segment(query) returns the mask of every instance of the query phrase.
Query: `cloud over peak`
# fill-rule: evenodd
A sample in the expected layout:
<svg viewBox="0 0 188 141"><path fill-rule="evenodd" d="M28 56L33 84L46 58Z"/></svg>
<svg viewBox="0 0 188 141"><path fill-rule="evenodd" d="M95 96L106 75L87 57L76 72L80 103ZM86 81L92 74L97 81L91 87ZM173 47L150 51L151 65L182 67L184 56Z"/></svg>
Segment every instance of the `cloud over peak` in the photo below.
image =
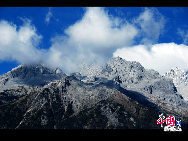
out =
<svg viewBox="0 0 188 141"><path fill-rule="evenodd" d="M188 53L188 46L182 44L168 43L159 44L157 43L164 30L165 24L165 17L156 10L158 9L151 8L147 8L136 17L132 18L131 22L129 22L124 18L117 17L109 14L104 8L99 8L93 7L91 8L86 8L83 17L68 27L60 34L51 38L51 46L46 48L45 50L39 48L42 36L38 34L34 25L32 25L30 20L26 19L22 19L24 24L18 27L12 23L4 20L0 20L0 61L9 60L21 63L34 63L41 62L54 67L60 67L66 72L73 72L78 71L80 63L81 64L93 65L91 64L103 65L107 60L113 56L115 57L119 56L127 60L134 61L139 61L144 67L157 70L161 73L163 73L174 67L179 67L183 69L188 69L187 55ZM49 23L52 16L52 12L50 8L45 18L46 23ZM187 33L179 29L178 33L183 39L185 43Z"/></svg>
<svg viewBox="0 0 188 141"><path fill-rule="evenodd" d="M86 11L82 18L74 24L70 26L65 30L66 36L60 35L53 39L53 44L50 49L49 55L54 64L60 65L64 67L66 71L77 71L78 67L78 64L83 63L89 64L89 65L93 64L97 64L102 65L107 59L111 57L113 52L118 48L123 46L132 44L136 35L137 35L137 30L135 26L127 22L122 22L122 20L117 17L110 16L103 8L86 8ZM60 61L61 60L67 60L65 61ZM54 61L57 60L57 62Z"/></svg>
<svg viewBox="0 0 188 141"><path fill-rule="evenodd" d="M163 74L172 68L179 67L185 70L187 70L188 68L188 55L187 57L188 50L188 46L181 44L180 45L173 43L162 43L160 44L155 44L148 47L145 45L139 45L135 46L127 47L120 49L116 50L116 52L114 52L113 56L116 57L118 56L130 61L137 61L141 63L144 67L148 69L152 69L156 70L162 74Z"/></svg>

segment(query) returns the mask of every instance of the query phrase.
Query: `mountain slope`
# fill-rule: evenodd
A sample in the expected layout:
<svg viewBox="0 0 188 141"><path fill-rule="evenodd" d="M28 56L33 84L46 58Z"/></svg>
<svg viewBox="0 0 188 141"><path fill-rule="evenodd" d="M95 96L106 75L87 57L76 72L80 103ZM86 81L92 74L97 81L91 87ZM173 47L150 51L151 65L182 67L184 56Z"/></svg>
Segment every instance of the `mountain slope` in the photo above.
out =
<svg viewBox="0 0 188 141"><path fill-rule="evenodd" d="M119 57L117 58L112 58L105 67L95 73L91 75L76 73L67 76L59 69L51 69L42 65L22 65L5 74L0 77L1 86L0 97L0 128L14 128L67 129L105 129L134 128L138 129L145 128L147 129L160 128L156 123L159 115L163 112L166 116L173 115L181 119L183 128L188 128L188 104L178 93L172 79L167 78L162 76L157 72L153 70L146 70L140 63L127 61Z"/></svg>
<svg viewBox="0 0 188 141"><path fill-rule="evenodd" d="M63 79L52 82L40 89L32 89L30 93L15 100L5 104L0 105L0 113L1 117L0 126L2 128L37 128L44 129L42 128L69 129L73 128L84 129L97 129L120 128L144 128L148 129L153 128L160 128L155 123L158 116L161 112L166 114L170 114L170 112L161 109L161 108L147 100L144 96L143 99L139 101L136 97L139 97L139 94L134 94L133 92L124 90L118 90L119 88L114 86L110 88L108 84L94 85L96 84L86 84L80 81L73 76L70 76ZM183 116L176 113L176 116L183 117L187 119L185 115ZM132 98L131 95L136 95Z"/></svg>
<svg viewBox="0 0 188 141"><path fill-rule="evenodd" d="M14 86L19 86L23 85L30 86L43 86L48 83L54 80L58 80L65 76L65 74L59 69L53 69L40 64L31 64L29 65L21 65L4 74L0 76L0 91L11 88Z"/></svg>
<svg viewBox="0 0 188 141"><path fill-rule="evenodd" d="M172 69L164 75L166 78L172 79L174 84L177 88L177 90L183 97L187 102L188 100L188 74L184 72L184 71L179 68L175 67L177 68Z"/></svg>
<svg viewBox="0 0 188 141"><path fill-rule="evenodd" d="M105 81L110 80L114 81L114 83L120 86L125 89L130 90L136 91L142 93L142 94L157 103L156 99L160 99L163 101L179 106L187 107L187 105L180 94L178 93L176 88L172 80L162 76L157 72L153 70L149 70L145 69L139 62L132 61L134 62L128 61L127 61L119 57L115 58L112 58L101 71L101 73L97 75L88 78L88 77L85 78L81 81L88 82L92 82L96 83L98 81Z"/></svg>
<svg viewBox="0 0 188 141"><path fill-rule="evenodd" d="M184 71L177 67L175 68L170 70L169 72L165 73L164 77L165 75L165 77L173 79L173 82L175 85L177 87L183 83L186 85L188 82L188 76Z"/></svg>

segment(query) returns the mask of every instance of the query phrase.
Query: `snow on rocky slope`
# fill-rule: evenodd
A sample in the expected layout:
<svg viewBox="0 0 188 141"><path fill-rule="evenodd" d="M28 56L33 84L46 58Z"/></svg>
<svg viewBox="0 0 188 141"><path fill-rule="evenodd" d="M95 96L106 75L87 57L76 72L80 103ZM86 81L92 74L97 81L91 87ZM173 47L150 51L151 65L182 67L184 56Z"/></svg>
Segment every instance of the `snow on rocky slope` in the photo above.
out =
<svg viewBox="0 0 188 141"><path fill-rule="evenodd" d="M104 67L86 67L80 72L78 72L67 75L60 70L47 67L43 65L21 65L9 72L0 76L0 113L1 117L0 126L2 128L53 128L68 129L72 128L87 129L100 128L104 129L113 128L158 128L157 124L153 124L156 120L161 112L175 115L183 120L186 127L188 126L188 104L179 93L181 93L179 87L184 83L177 80L173 83L173 79L166 76L162 76L154 70L147 70L138 62L127 61L119 57L110 59ZM183 81L185 76L186 75L181 76ZM169 74L170 77L175 75ZM147 119L148 123L145 122Z"/></svg>
<svg viewBox="0 0 188 141"><path fill-rule="evenodd" d="M24 85L29 86L43 86L48 83L54 80L58 80L65 76L65 72L64 74L61 69L57 68L55 69L44 66L46 65L38 64L32 64L28 65L19 65L19 66L4 74L0 76L0 91L11 88L15 86L20 86Z"/></svg>
<svg viewBox="0 0 188 141"><path fill-rule="evenodd" d="M177 87L177 91L181 94L186 101L188 101L188 74L184 71L181 69L177 67L173 69L172 69L168 72L164 74L165 77L173 80L174 85Z"/></svg>
<svg viewBox="0 0 188 141"><path fill-rule="evenodd" d="M155 99L160 99L168 103L179 105L186 107L185 101L183 99L182 101L182 96L178 93L176 88L172 80L162 76L156 71L154 70L148 70L143 67L139 62L133 61L127 61L119 57L118 57L110 59L107 63L105 67L104 67L99 71L102 73L97 73L97 75L94 75L88 79L84 78L84 82L96 83L97 82L109 80L113 80L116 84L125 89L140 92L145 96L155 101L157 100ZM95 72L94 70L91 72ZM98 67L97 70L99 70Z"/></svg>

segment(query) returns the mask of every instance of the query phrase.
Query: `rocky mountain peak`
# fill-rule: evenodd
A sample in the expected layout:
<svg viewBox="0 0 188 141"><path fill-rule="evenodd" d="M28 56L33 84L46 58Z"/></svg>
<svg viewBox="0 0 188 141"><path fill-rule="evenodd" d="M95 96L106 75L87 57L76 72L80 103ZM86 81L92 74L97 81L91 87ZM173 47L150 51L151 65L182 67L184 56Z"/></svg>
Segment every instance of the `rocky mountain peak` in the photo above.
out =
<svg viewBox="0 0 188 141"><path fill-rule="evenodd" d="M138 62L134 61L128 61L124 59L123 59L120 57L115 57L111 59L110 59L108 63L107 64L107 65L113 67L111 68L118 67L124 67L128 69L136 69L142 71L144 71L145 70L143 66Z"/></svg>
<svg viewBox="0 0 188 141"><path fill-rule="evenodd" d="M164 74L166 75L163 75L168 78L173 79L173 82L177 88L180 84L184 83L185 84L187 84L188 82L188 76L185 71L184 71L181 69L177 67L172 69L168 72Z"/></svg>
<svg viewBox="0 0 188 141"><path fill-rule="evenodd" d="M6 89L13 86L23 85L30 86L43 86L51 81L61 79L61 78L66 76L62 71L61 69L57 68L51 68L42 64L22 64L24 65L20 65L17 67L8 72L7 73L0 76L0 88L1 90Z"/></svg>
<svg viewBox="0 0 188 141"><path fill-rule="evenodd" d="M184 100L188 101L188 74L184 71L181 69L177 67L170 70L170 71L164 74L165 77L169 79L173 80L173 82L177 89L178 93L179 93L183 96Z"/></svg>
<svg viewBox="0 0 188 141"><path fill-rule="evenodd" d="M93 65L82 64L80 67L80 71L79 72L82 76L93 77L100 75L101 71L102 71L102 67L98 65L94 64L96 65L93 64Z"/></svg>
<svg viewBox="0 0 188 141"><path fill-rule="evenodd" d="M174 85L173 80L160 75L157 71L145 69L139 62L131 61L127 61L119 57L116 58L112 58L104 67L91 66L87 66L80 72L73 73L69 75L65 75L60 68L51 68L41 64L20 65L7 73L0 76L0 116L1 114L0 128L40 128L71 129L75 128L82 129L89 129L98 128L102 129L115 128L154 128L159 127L154 123L161 112L168 114L172 113L180 117L184 117L183 121L188 125L188 104L178 92ZM173 77L176 73L172 71ZM146 120L151 122L146 123Z"/></svg>
<svg viewBox="0 0 188 141"><path fill-rule="evenodd" d="M105 77L109 79L113 79L117 77L118 77L124 86L127 85L134 85L139 83L145 79L153 79L158 78L160 77L159 73L153 70L146 70L139 62L133 61L127 61L119 57L117 57L110 59L110 60L107 64L105 68L103 69L102 74L101 76Z"/></svg>

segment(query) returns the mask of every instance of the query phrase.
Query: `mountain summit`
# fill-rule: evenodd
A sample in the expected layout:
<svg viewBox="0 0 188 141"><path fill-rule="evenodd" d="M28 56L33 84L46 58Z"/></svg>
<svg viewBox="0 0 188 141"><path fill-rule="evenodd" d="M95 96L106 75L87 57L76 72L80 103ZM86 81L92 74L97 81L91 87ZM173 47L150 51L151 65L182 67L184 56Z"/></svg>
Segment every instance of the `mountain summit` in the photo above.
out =
<svg viewBox="0 0 188 141"><path fill-rule="evenodd" d="M0 124L0 128L34 128L41 129L45 128L52 129L119 129L131 129L139 129L143 128L146 129L161 128L155 123L161 113L168 115L172 114L183 120L183 128L188 128L188 104L178 92L173 82L173 80L162 76L157 72L153 70L147 70L138 62L127 61L119 57L117 58L113 58L107 63L105 67L97 68L97 71L92 69L96 68L88 69L84 72L79 73L79 72L66 75L59 69L54 69L40 65L21 65L0 77L1 88L0 95L0 113L1 117ZM86 73L91 70L93 70L92 73Z"/></svg>
<svg viewBox="0 0 188 141"><path fill-rule="evenodd" d="M182 95L185 100L188 101L188 74L179 68L177 67L173 69L172 69L164 75L166 78L172 79L174 84L177 88L178 92Z"/></svg>
<svg viewBox="0 0 188 141"><path fill-rule="evenodd" d="M63 73L61 69L57 68L56 69L48 67L42 64L32 64L26 65L20 65L17 67L8 72L7 73L0 76L0 90L8 89L14 86L24 85L29 86L43 86L54 80L58 80L66 76L65 73Z"/></svg>
<svg viewBox="0 0 188 141"><path fill-rule="evenodd" d="M107 62L106 66L102 68L100 73L97 73L97 75L87 78L89 79L84 78L84 80L88 80L88 82L92 82L93 83L102 81L106 80L110 80L121 87L128 90L136 91L141 93L148 98L154 100L152 101L156 101L156 99L160 99L165 102L177 105L183 105L185 106L187 104L183 104L182 97L181 95L177 93L177 89L174 84L172 80L162 76L156 71L154 70L149 70L144 68L139 62L133 61L127 61L119 57L115 57L117 58L112 58Z"/></svg>
<svg viewBox="0 0 188 141"><path fill-rule="evenodd" d="M170 70L169 72L165 73L165 75L163 75L169 78L173 79L173 82L175 85L177 87L183 83L186 85L187 83L188 85L188 75L185 73L187 72L185 72L181 69L177 67L175 68Z"/></svg>

